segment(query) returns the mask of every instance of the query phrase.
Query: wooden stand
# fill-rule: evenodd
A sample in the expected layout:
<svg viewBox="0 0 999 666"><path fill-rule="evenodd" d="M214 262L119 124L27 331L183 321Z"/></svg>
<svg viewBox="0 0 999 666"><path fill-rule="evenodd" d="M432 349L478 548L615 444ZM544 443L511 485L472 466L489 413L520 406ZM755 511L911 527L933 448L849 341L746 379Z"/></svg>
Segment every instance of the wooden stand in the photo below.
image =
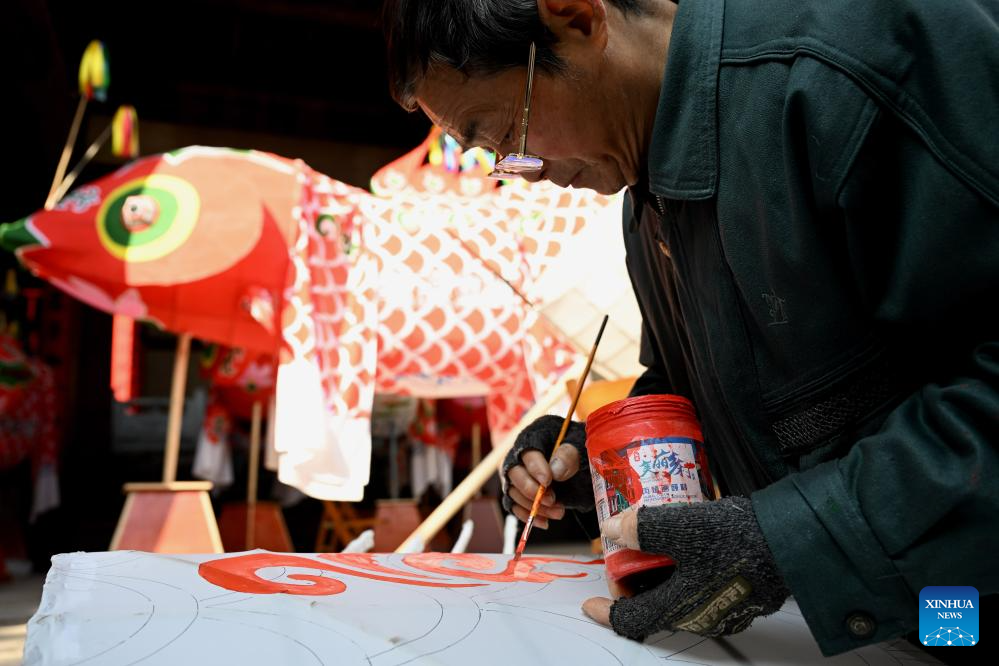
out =
<svg viewBox="0 0 999 666"><path fill-rule="evenodd" d="M365 530L373 528L376 523L374 518L359 517L356 512L352 503L346 502L323 501L324 508L316 540L315 552L332 552L340 550L359 536Z"/></svg>
<svg viewBox="0 0 999 666"><path fill-rule="evenodd" d="M228 553L259 548L276 552L293 552L294 548L283 515L280 505L274 502L258 502L252 507L248 504L237 502L224 505L218 522L223 546ZM252 524L252 534L247 536L247 527Z"/></svg>
<svg viewBox="0 0 999 666"><path fill-rule="evenodd" d="M503 549L503 519L497 498L488 496L484 498L480 490L476 495L465 507L463 517L465 521L470 520L474 523L474 528L465 552L478 553L501 553ZM479 424L472 424L472 444L471 459L473 469L481 462L481 433Z"/></svg>
<svg viewBox="0 0 999 666"><path fill-rule="evenodd" d="M179 453L184 396L191 339L190 334L182 334L178 340L178 347L174 363L165 456L162 483L131 483L124 486L126 501L110 546L110 550L139 550L162 553L220 553L224 551L208 493L212 486L208 481L176 482L176 472Z"/></svg>
<svg viewBox="0 0 999 666"><path fill-rule="evenodd" d="M279 552L290 552L294 550L283 516L281 507L273 502L257 502L262 415L262 403L256 401L253 406L251 429L247 491L247 500L245 504L227 504L223 509L219 522L224 546L229 552L259 548Z"/></svg>
<svg viewBox="0 0 999 666"><path fill-rule="evenodd" d="M161 553L224 553L208 492L212 486L211 482L173 482L169 483L131 483L124 486L126 502L110 545L110 550L137 550Z"/></svg>
<svg viewBox="0 0 999 666"><path fill-rule="evenodd" d="M421 523L421 514L414 499L390 499L388 500L376 500L376 515L374 527L374 552L391 552L401 545L406 539ZM423 543L428 544L429 540Z"/></svg>

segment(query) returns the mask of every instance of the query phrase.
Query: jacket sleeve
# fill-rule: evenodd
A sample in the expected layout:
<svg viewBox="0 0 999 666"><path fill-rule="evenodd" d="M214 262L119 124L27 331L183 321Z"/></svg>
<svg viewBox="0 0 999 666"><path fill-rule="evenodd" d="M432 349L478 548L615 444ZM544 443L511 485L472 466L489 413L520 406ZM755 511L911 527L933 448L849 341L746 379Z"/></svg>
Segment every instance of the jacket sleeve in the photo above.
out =
<svg viewBox="0 0 999 666"><path fill-rule="evenodd" d="M999 592L999 567L994 563L999 541L999 351L999 193L932 147L910 121L883 111L868 133L852 169L835 194L844 233L847 258L860 298L881 331L904 346L904 354L926 379L877 425L868 429L843 457L788 476L752 495L757 517L780 568L824 654L830 655L903 634L918 626L918 594L923 587L933 585L972 585L983 595ZM968 111L963 121L977 124L984 137L996 130L987 118L999 102ZM996 169L999 153L975 161L984 169ZM985 150L996 144L984 138Z"/></svg>

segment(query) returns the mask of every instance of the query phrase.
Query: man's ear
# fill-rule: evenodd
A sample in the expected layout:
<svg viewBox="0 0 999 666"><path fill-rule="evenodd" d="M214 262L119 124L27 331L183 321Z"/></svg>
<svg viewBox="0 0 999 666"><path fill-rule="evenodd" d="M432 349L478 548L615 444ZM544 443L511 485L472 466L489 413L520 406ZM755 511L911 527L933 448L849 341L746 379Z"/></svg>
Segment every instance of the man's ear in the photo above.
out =
<svg viewBox="0 0 999 666"><path fill-rule="evenodd" d="M560 43L588 42L602 49L607 43L607 12L604 0L537 0L540 19L554 35Z"/></svg>

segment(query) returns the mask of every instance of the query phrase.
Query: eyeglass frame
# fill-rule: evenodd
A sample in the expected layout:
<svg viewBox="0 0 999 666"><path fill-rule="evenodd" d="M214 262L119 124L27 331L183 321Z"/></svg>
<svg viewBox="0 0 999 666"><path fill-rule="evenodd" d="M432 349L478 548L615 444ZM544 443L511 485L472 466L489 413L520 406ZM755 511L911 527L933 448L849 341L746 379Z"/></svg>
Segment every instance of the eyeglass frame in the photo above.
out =
<svg viewBox="0 0 999 666"><path fill-rule="evenodd" d="M490 178L505 179L520 177L525 173L534 173L542 170L544 163L542 158L526 153L526 146L535 66L536 44L532 41L530 45L526 86L520 136L519 152L506 155L497 161L492 172L488 175Z"/></svg>

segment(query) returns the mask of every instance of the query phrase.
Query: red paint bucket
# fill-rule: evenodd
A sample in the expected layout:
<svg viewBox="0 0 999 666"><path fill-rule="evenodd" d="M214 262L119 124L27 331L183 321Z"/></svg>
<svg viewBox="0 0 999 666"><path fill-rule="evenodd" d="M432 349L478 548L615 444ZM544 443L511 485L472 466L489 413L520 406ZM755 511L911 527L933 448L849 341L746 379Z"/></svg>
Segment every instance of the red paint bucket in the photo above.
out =
<svg viewBox="0 0 999 666"><path fill-rule="evenodd" d="M682 396L658 394L628 398L611 403L591 413L586 421L587 438L586 443L593 484L598 522L602 523L630 506L655 506L677 503L699 502L712 497L712 484L703 445L703 435L691 402ZM615 581L647 570L674 565L669 556L645 553L625 548L601 538L608 576Z"/></svg>

